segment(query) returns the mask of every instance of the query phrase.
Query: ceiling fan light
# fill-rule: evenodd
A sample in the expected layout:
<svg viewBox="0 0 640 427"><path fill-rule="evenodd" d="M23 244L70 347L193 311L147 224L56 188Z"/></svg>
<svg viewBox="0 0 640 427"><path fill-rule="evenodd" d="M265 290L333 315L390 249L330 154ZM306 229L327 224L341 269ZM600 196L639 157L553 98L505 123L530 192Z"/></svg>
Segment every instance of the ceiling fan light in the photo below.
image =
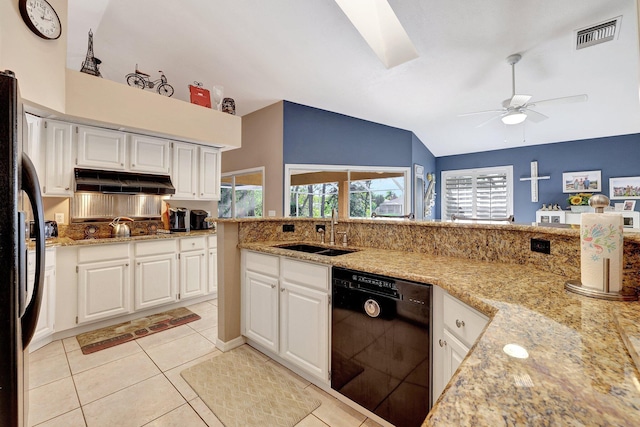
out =
<svg viewBox="0 0 640 427"><path fill-rule="evenodd" d="M501 118L502 122L507 125L513 125L521 123L528 117L525 113L518 111L514 111L507 114Z"/></svg>

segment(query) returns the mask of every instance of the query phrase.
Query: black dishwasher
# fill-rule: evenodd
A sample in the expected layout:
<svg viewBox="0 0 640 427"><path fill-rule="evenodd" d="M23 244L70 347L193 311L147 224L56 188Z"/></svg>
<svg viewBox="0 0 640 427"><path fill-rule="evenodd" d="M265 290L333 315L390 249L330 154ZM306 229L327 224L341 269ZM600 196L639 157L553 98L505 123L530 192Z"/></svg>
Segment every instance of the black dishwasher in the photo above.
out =
<svg viewBox="0 0 640 427"><path fill-rule="evenodd" d="M350 399L397 426L408 427L421 425L430 409L431 345L431 286L363 272L333 267L332 272L332 340L331 363L331 387Z"/></svg>

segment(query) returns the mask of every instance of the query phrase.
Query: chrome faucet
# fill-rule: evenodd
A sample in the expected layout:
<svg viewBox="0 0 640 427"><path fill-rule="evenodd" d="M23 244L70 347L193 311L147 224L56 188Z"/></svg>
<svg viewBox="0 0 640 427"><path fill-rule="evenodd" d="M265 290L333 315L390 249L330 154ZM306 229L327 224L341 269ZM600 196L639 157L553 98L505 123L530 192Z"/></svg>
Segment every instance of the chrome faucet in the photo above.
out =
<svg viewBox="0 0 640 427"><path fill-rule="evenodd" d="M337 210L334 208L332 208L331 218L330 225L330 245L335 245L335 225L338 224L337 217Z"/></svg>

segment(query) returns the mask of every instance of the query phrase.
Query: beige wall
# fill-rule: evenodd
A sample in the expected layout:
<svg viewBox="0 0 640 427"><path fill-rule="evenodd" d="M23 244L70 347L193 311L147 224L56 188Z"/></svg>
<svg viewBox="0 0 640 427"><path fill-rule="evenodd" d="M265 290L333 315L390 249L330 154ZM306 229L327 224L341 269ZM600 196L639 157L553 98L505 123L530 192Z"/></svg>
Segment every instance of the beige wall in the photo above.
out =
<svg viewBox="0 0 640 427"><path fill-rule="evenodd" d="M66 69L66 102L64 111L68 119L106 125L117 124L130 131L136 131L147 134L151 133L182 140L217 146L240 147L241 141L241 117L203 107L173 98L164 97L150 91L142 91L124 84L104 79L99 79L91 75L68 69Z"/></svg>
<svg viewBox="0 0 640 427"><path fill-rule="evenodd" d="M22 19L19 10L17 0L1 0L0 5L0 70L13 70L19 82L21 95L24 100L39 107L62 112L65 106L65 77L67 40L66 35L67 13L67 0L49 0L50 4L54 7L62 23L62 36L56 40L43 40L30 31Z"/></svg>
<svg viewBox="0 0 640 427"><path fill-rule="evenodd" d="M283 102L281 101L242 117L242 148L223 152L222 159L222 173L265 166L264 198L264 215L268 216L269 211L275 211L276 216L283 217Z"/></svg>

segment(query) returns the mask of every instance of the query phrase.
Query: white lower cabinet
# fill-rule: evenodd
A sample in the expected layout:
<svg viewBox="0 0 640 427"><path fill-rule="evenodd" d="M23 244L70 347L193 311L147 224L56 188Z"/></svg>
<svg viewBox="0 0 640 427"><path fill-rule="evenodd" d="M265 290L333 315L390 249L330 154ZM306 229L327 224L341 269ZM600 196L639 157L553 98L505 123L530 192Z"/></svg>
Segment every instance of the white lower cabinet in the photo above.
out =
<svg viewBox="0 0 640 427"><path fill-rule="evenodd" d="M207 296L217 288L217 275L214 271L215 282L208 274L217 264L216 256L206 255L216 251L215 244L207 244L207 238L215 243L216 236L204 236L171 238L122 243L59 247L54 257L47 256L47 263L53 262L53 272L45 271L45 290L51 289L53 301L51 305L56 307L51 312L56 325L56 332L74 328L78 325L103 320L175 303L180 299ZM58 283L64 286L55 287L56 275ZM41 321L47 317L42 314Z"/></svg>
<svg viewBox="0 0 640 427"><path fill-rule="evenodd" d="M441 288L434 286L432 295L433 313L433 377L432 388L433 404L436 401L482 332L488 322L488 318L450 295Z"/></svg>
<svg viewBox="0 0 640 427"><path fill-rule="evenodd" d="M328 326L329 320L328 316L329 298L327 293L289 282L284 281L281 285L280 312L280 330L281 334L280 347L280 352L283 357L301 367L318 378L324 380L328 379L329 330Z"/></svg>
<svg viewBox="0 0 640 427"><path fill-rule="evenodd" d="M125 314L131 312L131 277L129 251L129 244L97 246L78 249L78 323L84 323Z"/></svg>
<svg viewBox="0 0 640 427"><path fill-rule="evenodd" d="M278 278L269 276L252 271L246 271L244 276L245 282L244 319L244 324L245 336L254 340L268 350L278 354L279 347L278 328Z"/></svg>
<svg viewBox="0 0 640 427"><path fill-rule="evenodd" d="M174 240L167 240L156 242L141 242L135 244L135 273L134 282L135 286L134 299L134 309L139 310L176 301L177 266L175 253L176 247Z"/></svg>
<svg viewBox="0 0 640 427"><path fill-rule="evenodd" d="M450 332L446 328L442 332L443 339L442 348L444 351L444 361L441 372L444 379L450 379L456 371L469 351L469 348L463 344Z"/></svg>
<svg viewBox="0 0 640 427"><path fill-rule="evenodd" d="M329 356L329 289L330 271L328 266L281 257L243 250L243 279L242 330L244 335L265 349L281 357L311 375L328 384Z"/></svg>
<svg viewBox="0 0 640 427"><path fill-rule="evenodd" d="M207 292L207 260L205 256L206 249L206 244L205 237L194 237L192 238L183 238L179 240L180 252L179 256L180 260L180 299L190 298L205 295Z"/></svg>
<svg viewBox="0 0 640 427"><path fill-rule="evenodd" d="M54 248L47 248L45 252L45 267L43 275L43 287L41 303L36 329L29 348L32 351L48 343L50 339L47 342L46 338L51 336L54 332L55 326L56 290L56 252ZM28 300L32 298L33 287L35 276L35 252L30 250L27 257L28 261L28 292Z"/></svg>

